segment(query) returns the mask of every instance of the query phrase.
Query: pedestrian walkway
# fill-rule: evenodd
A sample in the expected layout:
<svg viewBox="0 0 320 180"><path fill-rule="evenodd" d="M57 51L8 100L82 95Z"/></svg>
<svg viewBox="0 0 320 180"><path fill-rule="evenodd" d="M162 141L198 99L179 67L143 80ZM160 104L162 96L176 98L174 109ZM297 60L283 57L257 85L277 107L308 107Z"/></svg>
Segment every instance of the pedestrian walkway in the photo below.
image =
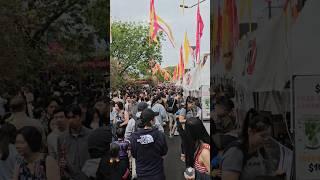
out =
<svg viewBox="0 0 320 180"><path fill-rule="evenodd" d="M166 158L165 156L164 166L165 170L166 180L184 180L183 171L184 173L185 167L185 163L180 160L181 150L181 140L180 136L174 136L173 138L169 138L168 133L167 131L166 133L168 148L169 148L168 151Z"/></svg>

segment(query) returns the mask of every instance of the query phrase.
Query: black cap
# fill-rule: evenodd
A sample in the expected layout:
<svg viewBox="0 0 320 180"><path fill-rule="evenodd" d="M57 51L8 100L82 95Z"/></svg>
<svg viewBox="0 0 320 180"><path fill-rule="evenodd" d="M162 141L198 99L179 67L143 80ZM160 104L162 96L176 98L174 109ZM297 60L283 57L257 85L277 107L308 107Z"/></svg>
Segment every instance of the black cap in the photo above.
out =
<svg viewBox="0 0 320 180"><path fill-rule="evenodd" d="M148 108L148 104L145 102L140 102L138 105L138 111L143 111L144 109Z"/></svg>
<svg viewBox="0 0 320 180"><path fill-rule="evenodd" d="M149 122L154 119L154 117L158 116L159 114L159 112L154 112L152 109L148 108L144 110L143 110L141 114L142 119L142 123L144 124L148 122Z"/></svg>

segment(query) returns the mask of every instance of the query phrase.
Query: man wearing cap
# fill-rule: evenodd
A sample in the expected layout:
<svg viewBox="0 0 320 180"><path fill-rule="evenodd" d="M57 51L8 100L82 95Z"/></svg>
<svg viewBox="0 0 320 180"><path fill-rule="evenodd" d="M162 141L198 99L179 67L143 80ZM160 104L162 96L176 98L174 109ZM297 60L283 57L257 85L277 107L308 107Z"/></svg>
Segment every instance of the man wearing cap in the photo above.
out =
<svg viewBox="0 0 320 180"><path fill-rule="evenodd" d="M142 120L143 128L132 134L130 140L132 149L131 150L132 155L136 160L136 169L137 175L139 180L147 180L151 179L156 180L165 180L164 168L163 161L163 156L167 155L168 147L166 141L165 135L156 128L152 128L155 124L155 117L159 115L159 113L155 112L151 109L147 108L147 109L143 110L141 114Z"/></svg>

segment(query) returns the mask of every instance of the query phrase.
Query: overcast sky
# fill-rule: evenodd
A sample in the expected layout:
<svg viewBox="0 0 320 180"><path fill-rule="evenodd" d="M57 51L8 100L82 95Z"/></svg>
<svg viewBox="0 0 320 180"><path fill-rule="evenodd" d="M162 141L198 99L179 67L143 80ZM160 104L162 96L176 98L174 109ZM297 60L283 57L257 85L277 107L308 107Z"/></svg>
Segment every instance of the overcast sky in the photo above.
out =
<svg viewBox="0 0 320 180"><path fill-rule="evenodd" d="M178 64L179 58L179 51L180 47L183 42L184 36L185 31L187 31L190 45L195 45L196 25L196 6L191 9L185 9L183 15L182 10L179 6L182 2L182 0L155 0L155 7L157 15L160 16L163 20L169 24L173 32L173 35L175 39L176 46L174 49L170 42L167 38L163 43L162 52L163 58L162 67L170 66ZM113 20L144 22L149 22L149 10L150 0L111 0L111 16ZM206 1L200 4L200 10L204 25L203 35L201 41L201 54L210 52L210 0L206 0ZM192 5L198 2L196 0L185 0L185 5ZM189 63L192 58L193 57L189 56Z"/></svg>
<svg viewBox="0 0 320 180"><path fill-rule="evenodd" d="M185 30L187 31L190 45L195 45L196 21L196 14L197 6L190 9L185 9L183 15L182 10L179 6L183 0L155 0L156 14L169 24L172 29L176 44L176 48L173 48L169 40L164 41L162 50L163 58L162 67L170 66L178 64L179 58L179 48L183 42ZM144 22L149 22L149 8L150 0L111 0L111 16L113 20ZM201 41L201 54L210 52L210 0L207 0L200 4L200 10L204 25L203 35ZM252 20L260 22L267 18L268 12L266 0L254 0L252 7ZM278 6L283 4L284 0L272 0L272 6ZM192 5L198 2L198 0L185 0L185 5ZM248 17L245 13L240 22L246 22L250 19ZM276 8L272 8L273 15L278 13L282 9ZM191 56L188 58L191 60Z"/></svg>

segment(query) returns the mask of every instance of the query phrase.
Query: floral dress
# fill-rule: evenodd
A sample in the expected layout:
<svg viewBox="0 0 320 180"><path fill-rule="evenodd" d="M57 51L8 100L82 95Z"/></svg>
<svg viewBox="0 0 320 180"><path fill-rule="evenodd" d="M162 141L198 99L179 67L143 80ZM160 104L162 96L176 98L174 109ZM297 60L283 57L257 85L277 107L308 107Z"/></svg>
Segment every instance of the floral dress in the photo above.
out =
<svg viewBox="0 0 320 180"><path fill-rule="evenodd" d="M45 158L35 161L34 164L34 172L33 174L31 173L29 168L28 167L28 163L24 161L21 162L19 168L19 172L18 179L21 180L45 180L47 179L46 174L46 156L43 157Z"/></svg>

